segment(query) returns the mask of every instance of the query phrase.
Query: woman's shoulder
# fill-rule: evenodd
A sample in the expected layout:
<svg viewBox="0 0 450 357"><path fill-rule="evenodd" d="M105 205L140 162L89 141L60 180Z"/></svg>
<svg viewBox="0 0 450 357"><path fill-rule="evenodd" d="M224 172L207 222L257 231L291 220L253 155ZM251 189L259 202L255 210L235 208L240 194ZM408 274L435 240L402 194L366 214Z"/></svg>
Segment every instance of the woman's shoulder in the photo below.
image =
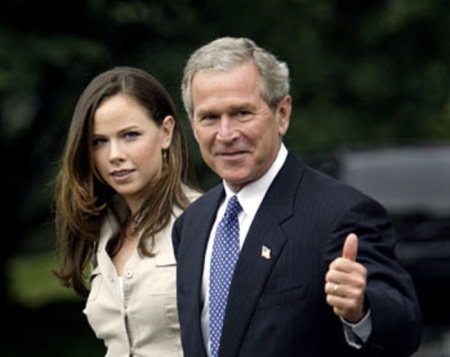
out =
<svg viewBox="0 0 450 357"><path fill-rule="evenodd" d="M195 201L204 194L200 191L196 189L183 184L182 187L183 192L187 198L189 202L189 205ZM178 206L174 206L176 207L173 207L173 213L175 218L179 216L184 210Z"/></svg>
<svg viewBox="0 0 450 357"><path fill-rule="evenodd" d="M191 203L200 197L203 193L200 191L196 189L190 187L186 185L183 185L183 191L188 199Z"/></svg>

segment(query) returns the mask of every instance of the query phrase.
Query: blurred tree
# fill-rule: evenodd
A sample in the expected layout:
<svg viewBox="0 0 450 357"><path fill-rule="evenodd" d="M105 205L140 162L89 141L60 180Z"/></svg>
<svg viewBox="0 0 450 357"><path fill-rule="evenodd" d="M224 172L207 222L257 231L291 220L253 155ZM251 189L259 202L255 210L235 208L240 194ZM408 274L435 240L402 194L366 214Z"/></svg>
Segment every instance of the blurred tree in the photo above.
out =
<svg viewBox="0 0 450 357"><path fill-rule="evenodd" d="M51 11L41 2L24 0L13 2L3 3L0 12L0 158L7 173L1 176L2 200L9 205L4 208L3 228L11 237L4 240L0 255L0 303L13 303L9 298L6 266L8 259L15 254L52 249L54 242L52 227L52 180L57 168L74 106L82 90L95 75L104 70L117 65L134 65L142 67L153 73L175 92L173 83L169 85L168 75L178 81L184 57L180 55L173 56L178 40L182 44L194 17L193 10L180 0L176 7L163 1L153 1L151 5L144 2L113 1L109 2L92 0L68 3L55 2L50 4ZM176 63L174 71L178 69L178 73L171 73L171 63ZM25 12L34 16L23 16Z"/></svg>
<svg viewBox="0 0 450 357"><path fill-rule="evenodd" d="M0 258L0 293L4 304L8 299L6 262L12 255L38 249L52 249L54 239L51 220L51 180L56 170L73 108L80 93L89 80L98 73L115 65L132 65L144 68L160 79L173 94L182 115L179 87L184 63L191 51L216 37L226 35L250 37L262 46L272 50L291 67L294 113L286 140L295 153L306 153L327 149L345 143L388 141L448 139L450 135L449 65L450 61L449 28L449 2L445 0L412 2L408 0L317 0L248 0L244 2L186 0L172 1L87 0L72 2L38 2L30 0L2 2L0 10L0 157L4 171L0 178L4 208L4 230L9 236L4 238ZM186 120L186 127L200 180L206 189L218 180L203 164Z"/></svg>

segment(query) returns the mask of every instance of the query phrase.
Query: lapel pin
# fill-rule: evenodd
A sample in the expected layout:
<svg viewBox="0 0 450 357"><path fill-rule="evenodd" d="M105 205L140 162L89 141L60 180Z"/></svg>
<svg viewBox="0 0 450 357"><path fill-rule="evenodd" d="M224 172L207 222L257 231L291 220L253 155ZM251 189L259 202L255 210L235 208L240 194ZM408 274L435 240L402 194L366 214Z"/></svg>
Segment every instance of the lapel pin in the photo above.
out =
<svg viewBox="0 0 450 357"><path fill-rule="evenodd" d="M261 253L261 257L262 257L269 260L270 258L271 260L271 251L267 246L263 245L262 248Z"/></svg>

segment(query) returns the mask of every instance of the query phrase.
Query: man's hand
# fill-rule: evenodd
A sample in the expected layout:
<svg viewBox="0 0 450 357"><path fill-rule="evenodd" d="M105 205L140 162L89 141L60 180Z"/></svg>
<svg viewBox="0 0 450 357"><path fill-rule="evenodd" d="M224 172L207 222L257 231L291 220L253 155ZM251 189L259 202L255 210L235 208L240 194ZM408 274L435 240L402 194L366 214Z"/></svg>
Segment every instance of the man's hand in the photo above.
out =
<svg viewBox="0 0 450 357"><path fill-rule="evenodd" d="M358 239L356 235L352 233L347 236L344 243L342 257L338 257L330 264L329 269L325 277L325 290L327 302L333 309L334 313L352 323L356 323L363 318L367 311L364 311L364 304L367 275L367 271L365 267L356 261L358 246Z"/></svg>

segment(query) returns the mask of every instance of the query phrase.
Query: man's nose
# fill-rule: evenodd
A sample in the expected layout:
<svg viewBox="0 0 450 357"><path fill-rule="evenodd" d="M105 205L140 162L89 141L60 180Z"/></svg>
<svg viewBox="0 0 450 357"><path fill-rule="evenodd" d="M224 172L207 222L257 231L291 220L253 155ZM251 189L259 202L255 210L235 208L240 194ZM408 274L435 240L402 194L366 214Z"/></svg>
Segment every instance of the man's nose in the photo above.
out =
<svg viewBox="0 0 450 357"><path fill-rule="evenodd" d="M236 125L236 121L231 118L230 116L226 116L224 115L219 119L217 131L217 138L223 141L232 141L237 135Z"/></svg>

